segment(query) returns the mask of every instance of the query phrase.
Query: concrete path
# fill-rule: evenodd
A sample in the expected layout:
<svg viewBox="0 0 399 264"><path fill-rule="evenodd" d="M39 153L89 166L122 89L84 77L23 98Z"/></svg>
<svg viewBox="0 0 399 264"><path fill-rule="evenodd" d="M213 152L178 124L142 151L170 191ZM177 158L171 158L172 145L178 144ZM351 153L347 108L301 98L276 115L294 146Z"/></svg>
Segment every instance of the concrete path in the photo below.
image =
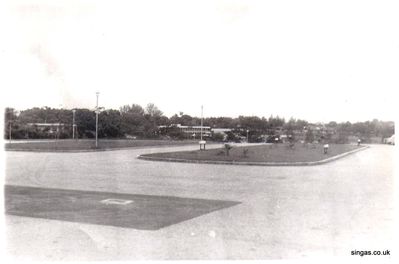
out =
<svg viewBox="0 0 399 264"><path fill-rule="evenodd" d="M368 149L324 165L308 167L251 167L245 166L156 162L135 159L138 154L168 151L196 149L192 146L81 153L44 153L6 152L6 184L12 185L148 195L173 196L188 198L236 201L240 204L204 215L154 231L14 216L6 215L8 252L19 259L52 260L126 260L149 259L156 260L173 259L268 259L343 256L355 261L361 256L350 256L351 250L379 250L392 249L394 196L393 173L393 147L376 145Z"/></svg>

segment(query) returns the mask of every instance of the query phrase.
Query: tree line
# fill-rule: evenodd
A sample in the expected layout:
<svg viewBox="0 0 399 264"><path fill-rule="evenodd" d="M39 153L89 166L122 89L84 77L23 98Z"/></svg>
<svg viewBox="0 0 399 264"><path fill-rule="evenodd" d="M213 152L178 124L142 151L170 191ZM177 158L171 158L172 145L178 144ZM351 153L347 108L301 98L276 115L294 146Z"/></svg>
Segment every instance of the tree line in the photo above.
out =
<svg viewBox="0 0 399 264"><path fill-rule="evenodd" d="M83 108L75 109L75 116L72 110L46 107L34 108L18 111L12 108L5 108L4 138L9 138L10 129L14 139L24 139L49 138L53 137L60 138L72 138L72 125L74 116L77 129L75 133L78 138L93 138L95 134L95 111ZM166 138L182 139L187 137L178 130L172 128L160 130L159 125L168 127L174 124L179 124L185 126L197 126L201 125L201 119L181 112L168 118L156 105L151 103L143 107L137 104L125 105L119 108L119 110L109 109L102 111L99 115L98 134L99 138ZM244 136L249 132L252 141L256 141L259 136L266 134L271 135L281 131L292 135L294 131L302 131L311 124L305 120L291 118L287 120L278 116L263 117L253 116L239 116L235 118L229 117L208 117L203 119L203 125L215 128L229 128ZM352 123L348 122L337 123L333 121L323 125L343 137L347 137L351 135L364 138L377 137L385 138L391 136L394 132L394 123L390 121L382 121L375 119L370 121ZM54 127L41 128L34 125L38 123L60 123L58 131L54 131Z"/></svg>

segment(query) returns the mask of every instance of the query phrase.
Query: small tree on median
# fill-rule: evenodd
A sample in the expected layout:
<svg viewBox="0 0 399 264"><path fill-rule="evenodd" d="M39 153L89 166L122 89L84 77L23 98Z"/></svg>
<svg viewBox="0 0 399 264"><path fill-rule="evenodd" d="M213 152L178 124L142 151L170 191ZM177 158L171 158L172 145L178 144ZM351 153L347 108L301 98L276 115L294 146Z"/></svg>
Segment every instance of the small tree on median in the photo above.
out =
<svg viewBox="0 0 399 264"><path fill-rule="evenodd" d="M226 152L226 156L229 156L229 152L233 147L229 144L224 144L224 145Z"/></svg>

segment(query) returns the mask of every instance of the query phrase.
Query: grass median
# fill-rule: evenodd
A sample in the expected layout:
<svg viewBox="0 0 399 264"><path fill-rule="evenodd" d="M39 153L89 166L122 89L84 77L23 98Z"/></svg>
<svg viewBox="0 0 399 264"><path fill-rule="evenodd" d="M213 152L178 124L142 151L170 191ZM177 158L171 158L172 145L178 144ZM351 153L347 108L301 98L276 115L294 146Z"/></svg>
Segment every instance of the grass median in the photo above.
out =
<svg viewBox="0 0 399 264"><path fill-rule="evenodd" d="M24 142L20 142L16 141L12 143L5 143L5 150L36 151L50 152L75 151L84 151L99 150L120 149L126 148L145 147L168 146L190 145L191 144L198 144L198 141L190 141L156 140L144 140L106 139L100 139L98 142L98 147L95 146L95 140L35 140Z"/></svg>
<svg viewBox="0 0 399 264"><path fill-rule="evenodd" d="M286 144L263 144L265 145L247 146L234 146L228 152L224 146L220 148L205 150L172 152L164 153L157 153L142 155L143 158L163 160L183 160L197 162L205 161L203 162L241 162L246 163L255 162L266 163L271 162L275 163L298 162L314 162L323 160L332 157L360 148L359 146L346 144L330 144L327 154L324 154L323 144L297 144L293 147Z"/></svg>

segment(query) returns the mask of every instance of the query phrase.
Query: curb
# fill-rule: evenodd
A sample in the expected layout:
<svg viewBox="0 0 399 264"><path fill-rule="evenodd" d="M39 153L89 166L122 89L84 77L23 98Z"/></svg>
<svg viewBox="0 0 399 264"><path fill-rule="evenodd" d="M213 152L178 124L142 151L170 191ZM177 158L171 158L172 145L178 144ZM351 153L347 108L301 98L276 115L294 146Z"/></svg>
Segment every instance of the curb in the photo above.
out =
<svg viewBox="0 0 399 264"><path fill-rule="evenodd" d="M146 154L137 156L138 159L151 161L172 162L203 164L228 165L234 165L257 166L311 166L320 165L334 161L354 153L369 148L369 146L365 146L360 148L343 153L323 160L318 161L300 162L247 162L225 161L198 160L194 160L171 158L166 158L146 156L152 154Z"/></svg>

